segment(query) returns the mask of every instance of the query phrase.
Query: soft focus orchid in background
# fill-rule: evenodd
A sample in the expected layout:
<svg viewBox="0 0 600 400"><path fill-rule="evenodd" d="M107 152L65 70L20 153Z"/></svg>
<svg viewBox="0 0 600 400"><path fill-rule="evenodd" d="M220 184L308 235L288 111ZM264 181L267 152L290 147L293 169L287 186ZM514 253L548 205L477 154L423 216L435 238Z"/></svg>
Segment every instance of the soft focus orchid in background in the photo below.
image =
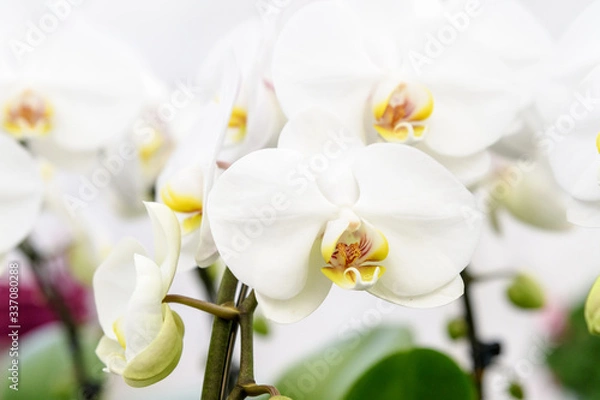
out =
<svg viewBox="0 0 600 400"><path fill-rule="evenodd" d="M433 37L446 25L455 30L443 14L444 8L437 2L406 1L396 2L323 1L311 3L294 14L282 31L274 51L274 77L275 89L287 116L292 117L306 108L317 106L334 113L346 124L361 133L368 143L381 140L415 145L431 154L452 170L466 183L471 183L487 171L490 159L482 152L504 135L522 107L516 85L516 74L502 57L506 52L497 52L500 32L495 31L495 36L479 34L477 17L483 11L492 16L499 7L501 16L509 14L500 4L471 4L460 10L466 20L459 22L467 25L448 43L442 43ZM427 50L432 40L437 40L435 59ZM501 2L511 8L521 9L515 2Z"/></svg>
<svg viewBox="0 0 600 400"><path fill-rule="evenodd" d="M410 147L392 144L376 144L367 147L332 116L315 109L298 115L287 124L281 135L278 148L252 153L231 166L217 181L209 197L209 217L215 241L226 263L239 279L256 290L258 301L267 317L280 322L295 322L312 313L326 297L333 282L345 289L364 290L394 303L415 307L429 307L445 304L462 295L463 285L459 273L466 267L478 240L480 221L467 218L475 210L472 195L443 167L424 153Z"/></svg>
<svg viewBox="0 0 600 400"><path fill-rule="evenodd" d="M2 84L2 95L0 99L3 109L1 130L17 139L29 141L32 150L54 162L69 165L89 161L95 152L118 138L132 122L143 106L142 65L131 50L109 36L93 28L84 21L76 19L71 21L53 36L53 40L38 48L28 56L22 64L12 69L6 64L0 64L0 80Z"/></svg>
<svg viewBox="0 0 600 400"><path fill-rule="evenodd" d="M129 385L139 387L155 383L170 374L177 364L182 353L183 323L178 315L162 302L170 287L176 271L180 244L180 228L175 215L164 205L153 203L145 203L153 225L156 253L154 259L148 258L142 246L134 239L124 239L98 269L94 277L94 291L99 320L105 335L101 340L96 351L98 356L106 365L107 371L121 375Z"/></svg>

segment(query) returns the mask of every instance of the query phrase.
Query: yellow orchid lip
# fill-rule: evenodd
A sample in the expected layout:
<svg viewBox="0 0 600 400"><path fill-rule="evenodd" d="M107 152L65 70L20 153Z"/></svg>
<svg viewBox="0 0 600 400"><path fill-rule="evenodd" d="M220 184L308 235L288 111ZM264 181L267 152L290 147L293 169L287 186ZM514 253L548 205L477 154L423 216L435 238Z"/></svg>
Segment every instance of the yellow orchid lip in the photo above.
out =
<svg viewBox="0 0 600 400"><path fill-rule="evenodd" d="M51 104L33 91L28 89L24 91L18 96L7 103L4 109L4 116L2 125L4 130L16 137L21 138L25 136L43 136L48 134L52 129L52 118L54 113Z"/></svg>
<svg viewBox="0 0 600 400"><path fill-rule="evenodd" d="M324 275L341 288L349 290L365 290L373 286L384 273L385 271L385 267L378 265L362 265L357 267L352 267L342 270L331 267L323 267L322 271Z"/></svg>
<svg viewBox="0 0 600 400"><path fill-rule="evenodd" d="M332 243L323 243L322 248L328 250L323 252L324 260L329 264L322 268L323 274L341 288L353 290L366 290L375 284L385 271L385 267L377 263L386 259L389 252L389 246L387 240L383 234L364 222L357 229L354 225L350 230L350 224L346 224L347 229L339 234L334 230L340 227L336 220L327 226L335 233L325 232L323 239L336 241Z"/></svg>
<svg viewBox="0 0 600 400"><path fill-rule="evenodd" d="M373 112L375 120L374 127L381 137L389 142L398 142L403 143L419 141L423 139L427 131L427 124L423 122L430 117L433 111L434 105L433 96L429 90L421 85L402 83L392 90L385 100L378 103L374 106Z"/></svg>
<svg viewBox="0 0 600 400"><path fill-rule="evenodd" d="M167 183L160 191L162 201L172 210L176 212L187 213L202 213L203 205L202 200L190 195L178 193Z"/></svg>
<svg viewBox="0 0 600 400"><path fill-rule="evenodd" d="M232 111L228 125L228 140L233 143L238 143L242 141L245 137L247 129L247 112L244 108L236 106L232 110Z"/></svg>
<svg viewBox="0 0 600 400"><path fill-rule="evenodd" d="M600 132L599 132L596 138L596 147L599 154L600 152Z"/></svg>

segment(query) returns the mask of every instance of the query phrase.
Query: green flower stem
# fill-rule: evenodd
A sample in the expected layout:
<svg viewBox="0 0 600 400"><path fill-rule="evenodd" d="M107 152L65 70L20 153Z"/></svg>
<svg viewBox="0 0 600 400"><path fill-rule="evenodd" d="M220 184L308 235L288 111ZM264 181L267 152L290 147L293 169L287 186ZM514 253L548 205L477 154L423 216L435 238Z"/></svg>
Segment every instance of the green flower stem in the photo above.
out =
<svg viewBox="0 0 600 400"><path fill-rule="evenodd" d="M268 394L275 396L280 394L276 387L265 385L257 385L254 380L253 351L253 314L257 306L257 300L254 292L252 292L242 303L240 307L240 313L241 347L240 370L237 383L235 387L228 398L228 400L240 400L244 399L248 396L256 396L264 394Z"/></svg>
<svg viewBox="0 0 600 400"><path fill-rule="evenodd" d="M222 399L224 400L225 396L228 392L229 384L236 379L236 372L232 372L231 368L237 335L239 320L235 320L232 324L229 334L228 341L227 352L221 387ZM238 310L241 306L243 301L246 297L249 289L245 284L242 284L239 291L235 305Z"/></svg>
<svg viewBox="0 0 600 400"><path fill-rule="evenodd" d="M240 371L238 379L238 385L244 385L250 383L254 383L253 348L253 315L257 305L256 297L253 290L248 297L243 302L240 308L241 346Z"/></svg>
<svg viewBox="0 0 600 400"><path fill-rule="evenodd" d="M465 284L464 294L462 298L465 312L465 320L467 324L467 335L471 348L471 353L473 364L473 377L475 384L478 398L482 400L482 383L485 367L482 361L482 355L480 351L480 341L477 334L477 329L473 312L470 295L471 284L473 283L473 279L465 269L461 274Z"/></svg>
<svg viewBox="0 0 600 400"><path fill-rule="evenodd" d="M470 275L471 282L484 282L496 280L511 279L518 273L513 270L496 270L498 271L493 271L481 274L474 275Z"/></svg>
<svg viewBox="0 0 600 400"><path fill-rule="evenodd" d="M241 386L236 386L227 400L245 399L248 396L252 397L258 396L269 393L270 397L276 396L280 396L281 394L274 386L264 385L258 385L253 383Z"/></svg>
<svg viewBox="0 0 600 400"><path fill-rule="evenodd" d="M214 319L207 361L205 371L203 388L201 396L201 400L222 400L222 382L227 379L225 373L229 350L229 339L232 328L238 324L234 321L216 317ZM224 271L217 297L218 304L233 304L238 284L238 281L228 268Z"/></svg>
<svg viewBox="0 0 600 400"><path fill-rule="evenodd" d="M219 305L181 295L169 294L164 298L163 302L168 303L176 303L185 305L211 314L219 318L226 320L235 320L239 317L240 313L236 308L226 305Z"/></svg>

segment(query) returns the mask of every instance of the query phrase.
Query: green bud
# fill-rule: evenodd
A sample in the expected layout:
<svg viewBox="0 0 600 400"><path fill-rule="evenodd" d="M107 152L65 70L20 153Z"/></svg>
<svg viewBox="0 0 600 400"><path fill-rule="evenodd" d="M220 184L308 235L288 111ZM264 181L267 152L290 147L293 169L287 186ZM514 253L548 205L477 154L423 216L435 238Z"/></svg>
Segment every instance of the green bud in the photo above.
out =
<svg viewBox="0 0 600 400"><path fill-rule="evenodd" d="M163 304L164 323L158 335L152 343L143 351L129 361L123 373L123 377L126 383L131 386L136 388L148 386L157 382L165 378L172 372L179 362L183 348L183 343L184 327L183 322L177 313L171 310L167 304Z"/></svg>
<svg viewBox="0 0 600 400"><path fill-rule="evenodd" d="M525 309L538 309L544 307L545 303L545 297L544 290L534 277L519 272L514 278L507 290L507 295L510 301L517 307Z"/></svg>
<svg viewBox="0 0 600 400"><path fill-rule="evenodd" d="M524 400L525 396L523 388L520 384L516 382L512 382L509 387L508 390L511 397L515 399Z"/></svg>
<svg viewBox="0 0 600 400"><path fill-rule="evenodd" d="M595 282L587 298L585 306L585 317L587 324L589 332L594 335L600 335L600 276Z"/></svg>
<svg viewBox="0 0 600 400"><path fill-rule="evenodd" d="M255 316L254 318L253 325L254 332L261 336L268 336L270 332L270 327L268 321L263 317L259 316Z"/></svg>
<svg viewBox="0 0 600 400"><path fill-rule="evenodd" d="M447 327L447 333L449 337L453 340L457 340L463 338L467 335L468 329L466 321L462 318L455 318L448 322Z"/></svg>

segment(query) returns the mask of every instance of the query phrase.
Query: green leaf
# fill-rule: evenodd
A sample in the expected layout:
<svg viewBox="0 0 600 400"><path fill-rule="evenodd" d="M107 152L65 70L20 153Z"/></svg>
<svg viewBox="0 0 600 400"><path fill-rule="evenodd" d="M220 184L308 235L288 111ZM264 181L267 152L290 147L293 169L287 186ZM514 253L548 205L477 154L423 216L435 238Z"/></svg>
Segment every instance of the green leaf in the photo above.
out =
<svg viewBox="0 0 600 400"><path fill-rule="evenodd" d="M582 304L571 312L565 329L554 342L547 354L547 363L558 381L565 387L577 394L577 398L584 400L595 400L600 398L600 370L597 365L600 358L600 337L590 335L584 316L584 308Z"/></svg>
<svg viewBox="0 0 600 400"><path fill-rule="evenodd" d="M341 341L332 343L299 363L285 373L276 386L281 391L282 395L288 396L295 400L333 400L340 399L361 375L371 367L389 355L401 350L409 348L412 344L412 338L410 332L405 328L393 326L381 326L367 332L349 331Z"/></svg>
<svg viewBox="0 0 600 400"><path fill-rule="evenodd" d="M388 400L414 400L433 399L456 400L474 400L476 396L473 384L469 378L452 359L442 353L428 349L413 349L395 354L386 358L374 366L362 376L343 398L345 400L363 400L367 399Z"/></svg>
<svg viewBox="0 0 600 400"><path fill-rule="evenodd" d="M29 400L33 399L56 400L70 400L78 398L78 388L75 380L65 332L58 323L39 328L18 340L18 356L13 357L8 353L2 360L0 364L5 377L0 393L0 398L6 400ZM88 330L82 330L82 345L88 376L99 382L104 379L106 374L102 372L103 365L97 358L94 351L99 338L97 334L92 333ZM11 389L9 385L15 384L6 378L6 371L18 358L18 391Z"/></svg>

